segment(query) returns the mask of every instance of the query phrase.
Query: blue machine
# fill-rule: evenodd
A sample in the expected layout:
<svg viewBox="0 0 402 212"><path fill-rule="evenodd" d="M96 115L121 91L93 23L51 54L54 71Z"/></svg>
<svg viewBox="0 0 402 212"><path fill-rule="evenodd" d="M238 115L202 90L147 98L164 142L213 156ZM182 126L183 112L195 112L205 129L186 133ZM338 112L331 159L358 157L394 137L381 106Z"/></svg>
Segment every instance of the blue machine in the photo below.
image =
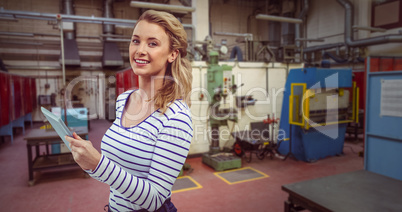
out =
<svg viewBox="0 0 402 212"><path fill-rule="evenodd" d="M77 127L88 127L88 109L86 108L70 108L72 109L67 109L67 119L68 127L72 128ZM63 122L64 120L64 109L62 109L61 112L62 115L61 115Z"/></svg>
<svg viewBox="0 0 402 212"><path fill-rule="evenodd" d="M66 113L68 126L69 128L82 127L89 127L88 124L89 123L88 116L88 109L86 108L70 108L72 109L67 109L67 115ZM61 148L63 147L59 144L52 144L52 145L51 149L53 154L69 151L65 148ZM64 113L64 109L61 109L61 117L63 121L65 120ZM88 139L88 135L87 137L83 138L84 139Z"/></svg>
<svg viewBox="0 0 402 212"><path fill-rule="evenodd" d="M281 155L292 156L299 160L310 162L329 156L339 155L343 153L343 147L347 123L352 122L357 120L356 112L358 107L356 102L358 98L357 93L357 89L352 82L352 73L351 69L330 69L308 68L290 70L285 86L280 123L280 130L278 133L278 141L280 144L278 150ZM353 99L352 104L350 99Z"/></svg>

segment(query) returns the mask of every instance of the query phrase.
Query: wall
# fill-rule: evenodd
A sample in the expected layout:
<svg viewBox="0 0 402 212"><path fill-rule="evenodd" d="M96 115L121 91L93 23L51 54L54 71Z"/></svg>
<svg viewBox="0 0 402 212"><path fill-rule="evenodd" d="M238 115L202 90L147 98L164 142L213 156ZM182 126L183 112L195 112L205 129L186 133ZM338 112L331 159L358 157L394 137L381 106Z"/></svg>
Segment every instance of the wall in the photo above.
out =
<svg viewBox="0 0 402 212"><path fill-rule="evenodd" d="M327 0L321 1L315 0L311 0L310 3L306 21L306 28L307 38L324 38L325 40L323 43L319 42L308 42L306 43L308 47L328 43L335 43L344 41L344 10L342 6L335 0Z"/></svg>
<svg viewBox="0 0 402 212"><path fill-rule="evenodd" d="M318 0L311 0L309 11L307 16L305 29L306 29L307 38L323 38L325 42L307 42L307 47L332 43L344 42L344 24L345 20L344 15L345 9L335 0L326 0L322 1ZM354 23L351 25L366 26L371 26L371 12L372 0L350 0L354 8ZM370 46L367 49L367 55L396 56L401 56L402 54L401 48L402 44L400 43L389 43L391 44L386 44ZM386 32L373 32L365 30L355 30L353 34L355 40L392 34L399 34L400 27L394 29L386 30Z"/></svg>
<svg viewBox="0 0 402 212"><path fill-rule="evenodd" d="M211 34L215 45L216 44L221 44L222 39L226 39L228 44L229 54L223 59L229 59L230 52L234 46L239 46L242 50L244 54L245 48L244 37L227 36L217 35L213 34L216 32L235 33L254 33L254 40L261 39L257 31L259 27L264 29L264 26L268 26L266 22L258 22L258 23L267 25L257 25L257 22L255 18L251 16L257 5L255 1L237 1L231 0L227 1L221 0L217 0L215 1L210 1L210 22Z"/></svg>

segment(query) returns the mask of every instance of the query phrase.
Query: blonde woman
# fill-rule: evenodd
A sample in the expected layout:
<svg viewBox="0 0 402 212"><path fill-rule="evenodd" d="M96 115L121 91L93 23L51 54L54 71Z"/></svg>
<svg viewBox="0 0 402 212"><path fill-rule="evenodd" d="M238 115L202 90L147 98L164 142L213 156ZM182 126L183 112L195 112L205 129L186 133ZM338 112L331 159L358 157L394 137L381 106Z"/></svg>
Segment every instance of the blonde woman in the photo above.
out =
<svg viewBox="0 0 402 212"><path fill-rule="evenodd" d="M172 187L186 159L193 134L192 121L190 117L189 100L192 79L191 66L186 58L187 36L181 23L172 15L168 13L149 10L142 14L133 30L132 40L129 49L130 63L135 74L139 76L139 89L127 91L119 96L116 103L116 119L112 125L105 134L102 140L100 153L92 146L91 142L81 139L74 132L74 138L67 137L75 161L95 179L110 185L109 211L178 211L170 200Z"/></svg>

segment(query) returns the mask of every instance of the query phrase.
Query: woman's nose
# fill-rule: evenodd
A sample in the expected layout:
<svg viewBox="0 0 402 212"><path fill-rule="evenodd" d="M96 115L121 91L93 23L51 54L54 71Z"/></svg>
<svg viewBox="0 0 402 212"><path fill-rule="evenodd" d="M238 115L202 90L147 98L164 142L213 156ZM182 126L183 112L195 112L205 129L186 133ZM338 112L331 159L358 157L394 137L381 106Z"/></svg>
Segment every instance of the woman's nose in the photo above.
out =
<svg viewBox="0 0 402 212"><path fill-rule="evenodd" d="M136 54L142 56L140 55L145 55L146 53L146 46L144 44L140 44L138 47L137 52L136 50Z"/></svg>

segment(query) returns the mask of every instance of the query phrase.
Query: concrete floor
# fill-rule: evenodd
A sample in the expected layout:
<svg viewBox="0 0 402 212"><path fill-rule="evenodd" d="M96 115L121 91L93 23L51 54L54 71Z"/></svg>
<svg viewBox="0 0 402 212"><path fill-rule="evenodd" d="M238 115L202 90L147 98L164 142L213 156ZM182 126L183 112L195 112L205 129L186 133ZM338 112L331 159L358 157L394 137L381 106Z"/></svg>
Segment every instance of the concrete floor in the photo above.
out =
<svg viewBox="0 0 402 212"><path fill-rule="evenodd" d="M267 158L260 160L254 157L250 164L243 160L242 167L251 167L269 176L267 178L230 185L215 175L213 169L202 163L200 157L189 157L186 162L191 165L193 172L186 174L203 187L202 188L172 193L172 200L179 211L187 212L208 211L230 212L245 211L261 212L270 211L284 211L284 202L287 198L287 194L280 189L282 185L356 170L363 169L363 158L358 156L358 152L363 150L363 142L345 141L344 156L330 157L310 163L288 159L284 161L277 158L271 159ZM12 145L7 137L0 144L0 211L10 211L14 212L25 211L52 211L81 212L102 211L108 200L109 189L107 185L90 178L85 178L82 171L77 168L73 168L35 173L36 183L33 187L28 187L28 172L26 144L21 129L17 131ZM91 129L88 136L96 148L100 149L100 141L104 133L111 123L104 120L95 120L90 123ZM34 127L38 128L41 124L35 123ZM27 126L26 133L31 129Z"/></svg>

